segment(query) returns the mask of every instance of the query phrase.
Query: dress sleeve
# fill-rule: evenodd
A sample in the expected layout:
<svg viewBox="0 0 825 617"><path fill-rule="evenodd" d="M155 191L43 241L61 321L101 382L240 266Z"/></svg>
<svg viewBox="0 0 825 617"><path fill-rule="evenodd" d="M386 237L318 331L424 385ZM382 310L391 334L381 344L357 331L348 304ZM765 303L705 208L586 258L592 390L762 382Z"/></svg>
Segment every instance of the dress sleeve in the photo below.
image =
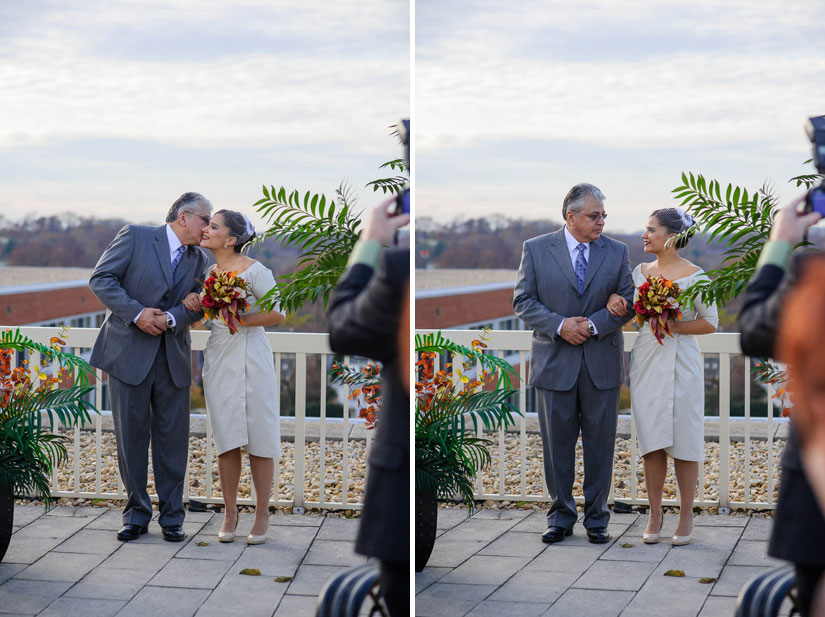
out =
<svg viewBox="0 0 825 617"><path fill-rule="evenodd" d="M254 270L251 271L249 281L251 289L256 298L260 299L273 288L276 284L272 271L261 264L261 268L253 266ZM282 313L280 306L277 300L273 305L272 312Z"/></svg>
<svg viewBox="0 0 825 617"><path fill-rule="evenodd" d="M699 296L694 300L694 305L697 312L696 319L704 319L715 328L718 328L719 321L717 308L715 304L706 305ZM701 280L701 279L708 280L707 275L703 272L696 277Z"/></svg>

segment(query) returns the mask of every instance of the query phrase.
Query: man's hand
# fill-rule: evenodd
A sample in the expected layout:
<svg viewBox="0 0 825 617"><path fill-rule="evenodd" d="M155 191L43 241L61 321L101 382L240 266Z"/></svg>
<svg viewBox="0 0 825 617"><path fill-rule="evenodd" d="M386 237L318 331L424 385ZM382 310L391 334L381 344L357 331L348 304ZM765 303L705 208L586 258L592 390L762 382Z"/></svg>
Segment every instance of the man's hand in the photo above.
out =
<svg viewBox="0 0 825 617"><path fill-rule="evenodd" d="M588 325L588 318L579 316L577 317L569 317L564 320L561 328L560 335L564 340L573 345L581 345L590 335Z"/></svg>
<svg viewBox="0 0 825 617"><path fill-rule="evenodd" d="M166 330L166 316L160 309L154 308L144 308L137 320L136 325L144 332L153 336L157 336Z"/></svg>
<svg viewBox="0 0 825 617"><path fill-rule="evenodd" d="M360 238L366 240L373 240L377 241L384 246L388 246L392 243L395 232L409 223L410 219L410 214L390 215L388 211L389 207L396 202L394 196L377 207L372 209L368 214Z"/></svg>
<svg viewBox="0 0 825 617"><path fill-rule="evenodd" d="M813 212L803 215L799 215L799 206L805 199L804 195L791 202L788 206L781 209L774 218L770 234L770 240L786 241L793 246L802 240L807 229L816 223L822 218L819 213Z"/></svg>
<svg viewBox="0 0 825 617"><path fill-rule="evenodd" d="M627 303L624 297L615 294L611 294L606 306L608 312L615 316L619 316L622 317L627 315Z"/></svg>
<svg viewBox="0 0 825 617"><path fill-rule="evenodd" d="M191 291L187 296L183 299L182 304L190 311L198 313L203 311L200 300L200 295Z"/></svg>

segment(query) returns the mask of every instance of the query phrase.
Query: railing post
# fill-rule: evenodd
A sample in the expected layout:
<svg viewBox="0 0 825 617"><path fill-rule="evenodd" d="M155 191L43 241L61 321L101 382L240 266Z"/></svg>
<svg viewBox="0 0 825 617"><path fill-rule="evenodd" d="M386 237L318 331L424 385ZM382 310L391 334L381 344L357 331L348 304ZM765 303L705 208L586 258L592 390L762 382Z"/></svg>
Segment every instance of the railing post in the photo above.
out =
<svg viewBox="0 0 825 617"><path fill-rule="evenodd" d="M294 447L295 456L294 467L295 471L293 501L293 512L302 514L304 510L305 460L305 432L306 410L306 353L298 352L296 358L295 426Z"/></svg>
<svg viewBox="0 0 825 617"><path fill-rule="evenodd" d="M729 511L730 495L730 353L719 353L719 364L719 512Z"/></svg>

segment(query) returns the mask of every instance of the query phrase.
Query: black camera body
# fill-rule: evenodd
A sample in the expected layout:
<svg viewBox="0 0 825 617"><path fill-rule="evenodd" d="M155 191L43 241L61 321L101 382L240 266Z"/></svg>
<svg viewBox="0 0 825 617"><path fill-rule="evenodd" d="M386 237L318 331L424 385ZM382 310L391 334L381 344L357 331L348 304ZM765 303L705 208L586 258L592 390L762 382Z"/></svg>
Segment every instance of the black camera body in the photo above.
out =
<svg viewBox="0 0 825 617"><path fill-rule="evenodd" d="M813 161L819 173L824 175L825 171L825 116L811 117L806 127L809 138L811 140L813 153ZM825 179L821 184L809 190L806 196L805 207L804 212L816 211L825 217Z"/></svg>

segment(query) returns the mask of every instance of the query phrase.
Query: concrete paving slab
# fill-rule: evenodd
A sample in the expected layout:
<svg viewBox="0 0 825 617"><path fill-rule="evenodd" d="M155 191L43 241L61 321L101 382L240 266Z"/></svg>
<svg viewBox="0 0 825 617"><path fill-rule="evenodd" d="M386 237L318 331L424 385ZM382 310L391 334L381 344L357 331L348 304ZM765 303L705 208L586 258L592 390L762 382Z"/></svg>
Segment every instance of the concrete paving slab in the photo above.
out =
<svg viewBox="0 0 825 617"><path fill-rule="evenodd" d="M85 574L94 568L107 557L103 555L72 553L66 553L50 552L36 562L20 572L14 578L22 579L67 582L76 582L83 578Z"/></svg>
<svg viewBox="0 0 825 617"><path fill-rule="evenodd" d="M116 538L116 535L107 530L84 528L54 548L54 552L84 553L105 555L109 555L121 547L123 543Z"/></svg>
<svg viewBox="0 0 825 617"><path fill-rule="evenodd" d="M747 526L742 534L741 539L745 540L762 541L768 541L770 537L773 522L773 518L757 518L755 517L750 519Z"/></svg>
<svg viewBox="0 0 825 617"><path fill-rule="evenodd" d="M640 537L626 536L622 536L606 551L602 554L601 559L608 560L631 561L658 563L662 560L671 548L670 542L666 538L655 544L645 544ZM633 545L628 548L623 545Z"/></svg>
<svg viewBox="0 0 825 617"><path fill-rule="evenodd" d="M22 531L12 535L9 546L3 560L4 563L14 563L29 564L33 563L49 552L63 541L61 538L37 537L24 537Z"/></svg>
<svg viewBox="0 0 825 617"><path fill-rule="evenodd" d="M32 522L15 534L25 537L36 537L65 539L77 532L95 519L86 517L48 516L42 516Z"/></svg>
<svg viewBox="0 0 825 617"><path fill-rule="evenodd" d="M670 550L654 572L654 576L662 575L668 570L683 570L687 577L704 578L712 577L718 578L730 553L724 550L715 550L706 549L691 551L685 551L683 546L677 546Z"/></svg>
<svg viewBox="0 0 825 617"><path fill-rule="evenodd" d="M712 595L736 597L747 582L753 578L774 568L771 567L746 566L726 565L723 569L718 579L710 593Z"/></svg>
<svg viewBox="0 0 825 617"><path fill-rule="evenodd" d="M270 526L299 526L320 527L326 517L323 515L313 513L302 515L277 513L270 515Z"/></svg>
<svg viewBox="0 0 825 617"><path fill-rule="evenodd" d="M343 567L329 566L302 565L298 569L294 576L293 580L289 582L286 591L287 594L296 595L307 595L317 597L326 582L334 576L347 569Z"/></svg>
<svg viewBox="0 0 825 617"><path fill-rule="evenodd" d="M286 583L276 583L272 577L262 576L250 576L235 574L230 574L225 577L199 610L197 614L202 617L222 617L241 614L245 617L270 617L283 596L287 587Z"/></svg>
<svg viewBox="0 0 825 617"><path fill-rule="evenodd" d="M415 594L417 594L442 578L453 569L452 568L446 567L433 567L427 566L420 572L415 573Z"/></svg>
<svg viewBox="0 0 825 617"><path fill-rule="evenodd" d="M491 600L511 602L537 602L551 604L557 600L579 577L576 573L564 572L545 573L538 581L535 572L519 571L494 592L489 598Z"/></svg>
<svg viewBox="0 0 825 617"><path fill-rule="evenodd" d="M126 542L103 562L104 567L127 569L145 569L157 572L182 548L179 543L173 543L165 542L161 544L143 543L138 539L137 541Z"/></svg>
<svg viewBox="0 0 825 617"><path fill-rule="evenodd" d="M175 557L187 559L210 559L233 562L238 559L246 546L245 542L243 537L237 538L234 542L228 543L223 543L219 542L216 535L211 535L198 534L192 538L192 541L186 544L181 550L176 553Z"/></svg>
<svg viewBox="0 0 825 617"><path fill-rule="evenodd" d="M437 522L437 530L442 531L448 530L465 521L469 520L467 509L459 508L445 508L441 507L438 509Z"/></svg>
<svg viewBox="0 0 825 617"><path fill-rule="evenodd" d="M66 597L93 599L131 600L148 582L154 575L154 571L142 569L128 569L99 566L91 571L65 594Z"/></svg>
<svg viewBox="0 0 825 617"><path fill-rule="evenodd" d="M269 542L265 544L247 547L238 559L231 567L230 572L236 574L246 568L254 568L260 570L263 576L275 577L280 576L294 576L297 570L306 554L304 551L296 552L275 549Z"/></svg>
<svg viewBox="0 0 825 617"><path fill-rule="evenodd" d="M733 615L736 604L736 597L709 596L706 600L698 617L729 617Z"/></svg>
<svg viewBox="0 0 825 617"><path fill-rule="evenodd" d="M284 595L281 600L276 611L274 612L273 617L314 617L317 603L317 598L313 598L308 596L288 595Z"/></svg>
<svg viewBox="0 0 825 617"><path fill-rule="evenodd" d="M71 583L65 582L42 581L13 578L0 585L0 611L34 615L42 611L71 587Z"/></svg>
<svg viewBox="0 0 825 617"><path fill-rule="evenodd" d="M486 585L502 585L529 562L530 558L524 557L481 556L475 555L441 579L441 583L456 583Z"/></svg>
<svg viewBox="0 0 825 617"><path fill-rule="evenodd" d="M496 585L451 584L439 582L432 585L419 594L415 600L415 617L443 617L447 615L454 617L465 615L483 601L496 590Z"/></svg>
<svg viewBox="0 0 825 617"><path fill-rule="evenodd" d="M739 514L723 515L698 514L694 516L694 525L697 526L707 525L715 527L745 527L752 518L748 516Z"/></svg>
<svg viewBox="0 0 825 617"><path fill-rule="evenodd" d="M760 541L741 540L737 545L732 554L728 563L730 565L761 566L776 566L783 565L785 562L768 556L767 552L768 542Z"/></svg>
<svg viewBox="0 0 825 617"><path fill-rule="evenodd" d="M542 512L533 512L524 518L517 524L510 531L519 532L541 534L547 529L547 523L546 514Z"/></svg>
<svg viewBox="0 0 825 617"><path fill-rule="evenodd" d="M634 592L626 591L616 591L585 589L568 589L542 617L569 617L574 615L578 617L617 617L634 596Z"/></svg>
<svg viewBox="0 0 825 617"><path fill-rule="evenodd" d="M196 559L183 559L173 558L149 581L149 585L165 587L178 587L204 589L213 589L217 587L223 577L233 564L225 561Z"/></svg>
<svg viewBox="0 0 825 617"><path fill-rule="evenodd" d="M580 577L575 582L572 587L579 588L624 591L639 591L655 568L655 564L644 562L598 560Z"/></svg>
<svg viewBox="0 0 825 617"><path fill-rule="evenodd" d="M120 600L92 599L85 599L61 597L54 602L44 611L39 614L39 617L114 617L127 602Z"/></svg>
<svg viewBox="0 0 825 617"><path fill-rule="evenodd" d="M14 504L13 526L18 527L24 527L45 514L43 507L38 505L32 505Z"/></svg>
<svg viewBox="0 0 825 617"><path fill-rule="evenodd" d="M358 530L360 519L351 519L330 517L325 519L317 534L317 538L321 540L331 539L332 540L338 540L355 541ZM288 533L292 534L292 530Z"/></svg>
<svg viewBox="0 0 825 617"><path fill-rule="evenodd" d="M463 521L439 537L436 542L441 541L482 541L491 542L510 529L518 522L514 520L496 520L474 519Z"/></svg>
<svg viewBox="0 0 825 617"><path fill-rule="evenodd" d="M485 600L479 604L468 613L466 617L500 617L504 615L517 615L520 617L541 617L551 605L546 603L522 602L503 602L491 600Z"/></svg>
<svg viewBox="0 0 825 617"><path fill-rule="evenodd" d="M270 527L267 544L292 550L301 550L306 551L315 540L320 540L319 533L319 529L314 527L291 527L287 528L283 527L274 528ZM324 538L323 541L331 540L351 542L355 542L355 534L344 534L352 537L334 537Z"/></svg>
<svg viewBox="0 0 825 617"><path fill-rule="evenodd" d="M0 563L0 584L4 583L7 580L14 577L20 571L27 567L27 564L11 563Z"/></svg>
<svg viewBox="0 0 825 617"><path fill-rule="evenodd" d="M145 617L149 615L153 617L192 617L206 600L212 590L198 589L187 589L168 587L160 587L146 586L118 613L118 617Z"/></svg>
<svg viewBox="0 0 825 617"><path fill-rule="evenodd" d="M606 545L594 545L570 546L563 543L551 545L528 564L524 569L525 571L542 572L575 572L582 575L603 553L601 547Z"/></svg>
<svg viewBox="0 0 825 617"><path fill-rule="evenodd" d="M121 511L107 510L104 513L89 522L86 526L87 529L102 529L116 532L121 528L123 524Z"/></svg>
<svg viewBox="0 0 825 617"><path fill-rule="evenodd" d="M479 510L471 517L474 519L499 520L507 520L520 521L532 513L532 510L508 509L503 509L492 508Z"/></svg>
<svg viewBox="0 0 825 617"><path fill-rule="evenodd" d="M64 505L51 508L47 514L45 515L49 517L60 516L82 518L95 518L101 515L105 510L104 508L85 506L77 507L73 506Z"/></svg>
<svg viewBox="0 0 825 617"><path fill-rule="evenodd" d="M534 534L530 534L514 532L506 532L500 537L484 547L478 554L483 555L517 556L534 557L543 551L547 546Z"/></svg>
<svg viewBox="0 0 825 617"><path fill-rule="evenodd" d="M354 542L349 542L328 540L322 543L314 543L308 552L303 562L309 565L351 566L360 564L366 562L366 557L356 554L354 550Z"/></svg>
<svg viewBox="0 0 825 617"><path fill-rule="evenodd" d="M455 568L468 559L473 555L482 550L490 543L486 541L453 541L445 540L443 537L437 538L432 552L427 564L428 566L451 567Z"/></svg>
<svg viewBox="0 0 825 617"><path fill-rule="evenodd" d="M622 617L661 617L663 607L667 607L668 617L695 617L699 613L703 606L710 590L710 585L699 583L697 578L687 577L682 578L652 575L622 613Z"/></svg>

